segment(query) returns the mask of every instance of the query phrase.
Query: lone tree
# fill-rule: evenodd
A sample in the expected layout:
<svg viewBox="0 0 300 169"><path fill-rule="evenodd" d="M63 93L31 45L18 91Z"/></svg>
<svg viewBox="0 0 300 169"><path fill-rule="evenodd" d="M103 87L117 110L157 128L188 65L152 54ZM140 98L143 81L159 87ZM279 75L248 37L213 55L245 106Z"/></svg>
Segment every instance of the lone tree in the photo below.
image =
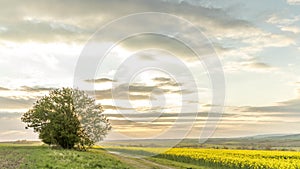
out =
<svg viewBox="0 0 300 169"><path fill-rule="evenodd" d="M56 145L66 149L70 149L77 145L81 149L85 149L86 146L91 146L96 142L101 141L111 128L111 126L107 118L102 114L103 110L101 105L95 103L95 100L82 91L76 89L66 88L58 89L50 91L49 95L43 97L36 101L32 108L22 116L21 120L27 124L26 129L33 128L35 132L39 133L39 138L45 143L49 145Z"/></svg>

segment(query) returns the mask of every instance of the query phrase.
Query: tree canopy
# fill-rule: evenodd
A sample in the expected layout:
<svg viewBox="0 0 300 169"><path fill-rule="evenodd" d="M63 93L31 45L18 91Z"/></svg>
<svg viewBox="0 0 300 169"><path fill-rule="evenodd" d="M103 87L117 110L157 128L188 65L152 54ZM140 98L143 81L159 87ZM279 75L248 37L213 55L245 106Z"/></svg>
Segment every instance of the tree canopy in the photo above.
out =
<svg viewBox="0 0 300 169"><path fill-rule="evenodd" d="M27 124L26 129L33 128L35 132L39 133L39 138L46 144L59 146L65 149L70 149L76 146L82 148L93 145L94 143L102 140L111 128L111 126L107 118L103 114L103 109L101 105L95 103L95 99L91 98L84 92L76 89L68 88L64 88L60 89L51 90L48 95L38 99L31 109L24 114L21 119L23 122Z"/></svg>

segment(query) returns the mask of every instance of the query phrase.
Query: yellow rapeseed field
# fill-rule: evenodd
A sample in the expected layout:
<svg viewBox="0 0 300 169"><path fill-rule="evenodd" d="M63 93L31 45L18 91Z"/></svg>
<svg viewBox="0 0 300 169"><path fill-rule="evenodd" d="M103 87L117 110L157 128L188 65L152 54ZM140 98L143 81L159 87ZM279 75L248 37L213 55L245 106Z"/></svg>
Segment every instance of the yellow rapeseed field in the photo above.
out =
<svg viewBox="0 0 300 169"><path fill-rule="evenodd" d="M129 152L129 151L141 154L144 152L144 154L150 153L154 154L158 154L157 157L183 162L201 165L212 166L221 168L223 167L249 169L300 169L300 152L284 151L274 151L252 150L245 150L211 149L189 148L173 148L168 150L161 148L153 148L131 147L121 147L117 148L113 148L113 149L125 152Z"/></svg>

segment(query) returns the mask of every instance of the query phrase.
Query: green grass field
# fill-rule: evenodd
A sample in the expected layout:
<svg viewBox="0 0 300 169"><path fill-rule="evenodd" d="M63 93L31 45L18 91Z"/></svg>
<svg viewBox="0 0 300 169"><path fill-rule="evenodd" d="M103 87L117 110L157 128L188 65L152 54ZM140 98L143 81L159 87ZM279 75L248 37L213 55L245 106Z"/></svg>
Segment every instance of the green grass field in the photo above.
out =
<svg viewBox="0 0 300 169"><path fill-rule="evenodd" d="M190 168L197 169L208 169L207 167L203 167L184 163L177 162L165 159L160 159L151 157L145 158L140 158L126 157L109 153L101 148L93 149L84 152L72 150L53 149L47 146L36 145L28 144L0 144L0 169L18 169L16 168L24 169L62 169L66 168L79 169L93 169L97 168L110 169L139 169L143 168L148 169L165 169L169 168L182 169Z"/></svg>
<svg viewBox="0 0 300 169"><path fill-rule="evenodd" d="M27 169L32 168L46 168L50 169L61 168L76 168L80 169L91 168L106 168L110 169L114 168L118 169L129 168L131 167L122 162L113 156L106 153L102 150L97 150L97 152L93 152L91 151L87 152L83 152L72 150L54 150L46 146L22 146L4 145L0 145L0 168L22 168Z"/></svg>

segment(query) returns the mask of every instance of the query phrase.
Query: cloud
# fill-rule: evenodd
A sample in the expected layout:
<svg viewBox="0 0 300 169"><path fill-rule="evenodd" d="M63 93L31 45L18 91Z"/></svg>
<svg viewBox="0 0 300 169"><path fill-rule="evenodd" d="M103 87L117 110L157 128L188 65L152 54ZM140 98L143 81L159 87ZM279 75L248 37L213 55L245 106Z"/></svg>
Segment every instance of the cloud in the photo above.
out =
<svg viewBox="0 0 300 169"><path fill-rule="evenodd" d="M0 96L0 101L1 109L19 109L30 108L35 101L35 99L21 99L4 97Z"/></svg>
<svg viewBox="0 0 300 169"><path fill-rule="evenodd" d="M253 62L247 65L252 68L267 69L271 68L272 67L268 65L268 64L260 62Z"/></svg>
<svg viewBox="0 0 300 169"><path fill-rule="evenodd" d="M194 91L187 89L181 87L185 84L181 83L178 83L172 79L171 78L161 77L156 77L151 80L155 83L150 85L145 83L136 83L138 82L127 84L129 83L125 83L121 84L117 81L114 81L114 82L110 88L103 90L95 90L95 95L96 99L102 100L105 99L123 99L127 100L128 95L130 99L135 100L144 100L155 99L156 96L164 94L190 94ZM99 83L106 82L112 82L112 80L110 79L104 78L103 78L95 80ZM114 90L114 98L112 98L112 90ZM88 80L88 82L92 82L94 80Z"/></svg>
<svg viewBox="0 0 300 169"><path fill-rule="evenodd" d="M295 34L296 34L300 33L300 28L295 26L282 26L281 29L282 31L291 32Z"/></svg>
<svg viewBox="0 0 300 169"><path fill-rule="evenodd" d="M113 82L115 81L109 78L100 78L98 79L91 79L85 80L86 82L93 83L102 83Z"/></svg>
<svg viewBox="0 0 300 169"><path fill-rule="evenodd" d="M10 1L10 3L1 3L2 9L15 9L13 10L1 10L0 20L6 29L1 35L8 40L19 41L23 40L44 41L55 41L59 40L68 41L86 41L88 37L102 25L112 20L129 14L149 11L156 12L161 12L173 14L187 19L199 26L202 31L213 32L217 36L239 34L239 35L248 34L252 35L254 26L247 21L236 18L229 15L222 9L207 7L193 5L184 1L180 2L162 1L158 0L150 2L146 0L131 0L125 3L122 1L89 1L89 3L82 3L82 1L76 0L74 1L65 1L63 6L55 5L61 1L54 2L42 1L28 1L24 2L14 1ZM144 25L148 22L138 21L140 26L131 27L129 23L126 27L118 28L123 30L130 29L134 29L139 30L146 26L155 26L155 23L160 24L160 20L155 21L152 25ZM118 33L118 30L111 30L112 35ZM185 25L176 25L184 27ZM68 6L68 8L63 7Z"/></svg>
<svg viewBox="0 0 300 169"><path fill-rule="evenodd" d="M36 100L41 97L48 93L49 91L54 89L56 88L37 86L22 86L17 88L11 89L6 88L0 89L1 94L0 99L0 111L2 110L6 110L11 112L17 109L21 111L22 111L31 107Z"/></svg>
<svg viewBox="0 0 300 169"><path fill-rule="evenodd" d="M144 49L162 49L169 52L173 55L179 58L188 60L192 60L199 59L194 53L193 49L190 49L188 45L180 41L180 39L177 39L170 37L162 35L152 34L144 34L140 35L137 35L133 37L127 39L118 44L127 50L132 51L138 51ZM211 46L215 44L214 43L204 42L199 42L202 44L199 47L198 51L201 51L198 54L201 56L211 54ZM217 49L222 52L223 50L227 50L219 44L214 45L219 48ZM148 60L151 59L149 54L147 53L141 56L143 60L148 54ZM185 36L189 36L191 37L194 35L188 35L194 32L184 32ZM154 57L152 56L152 58L156 58Z"/></svg>
<svg viewBox="0 0 300 169"><path fill-rule="evenodd" d="M55 5L57 2L39 1L29 1L23 2L13 1L1 4L4 9L16 9L14 10L1 10L0 21L6 30L1 32L1 36L3 40L14 41L50 41L55 42L59 41L70 42L78 42L83 43L100 27L114 19L130 14L149 11L156 12L162 12L172 14L190 21L204 33L209 37L217 52L223 56L242 56L241 53L248 56L255 55L266 47L281 47L288 46L295 43L294 38L279 34L272 33L256 26L256 24L244 19L227 14L229 12L221 8L207 7L186 2L164 1L131 0L125 3L122 1L89 1L89 3L83 3L78 0L73 1L65 1L64 4L70 8ZM192 55L191 51L179 42L169 37L148 36L142 35L127 40L119 44L129 50L135 50L150 47L164 49L174 52L175 55L185 56L186 59L192 59ZM155 20L151 21L149 26L149 19L135 21L124 26L115 28L109 32L111 39L101 39L102 42L109 42L114 41L117 34L130 30L133 32L139 32L146 27L154 27L162 22L159 20ZM183 25L174 24L170 23L166 30L175 28L183 32L182 34L192 40L197 40L195 32L191 32ZM238 47L241 44L246 44L256 50L250 53L247 49ZM202 54L208 54L207 46L212 44L203 44L202 50ZM226 43L234 41L238 44L233 49L232 45ZM275 18L268 21L274 23L280 20ZM148 56L142 58L154 59ZM288 29L295 32L295 29Z"/></svg>
<svg viewBox="0 0 300 169"><path fill-rule="evenodd" d="M21 86L19 90L21 91L32 92L43 92L53 90L56 88L50 88L38 86L31 87L27 86Z"/></svg>
<svg viewBox="0 0 300 169"><path fill-rule="evenodd" d="M37 2L33 1L20 2L16 1L1 4L4 9L16 9L14 10L5 10L1 11L0 20L5 30L0 33L3 40L14 41L37 41L58 42L56 41L83 43L100 27L113 20L129 14L148 11L170 13L190 21L210 38L215 49L221 56L240 57L247 57L256 55L267 47L283 47L295 44L294 38L279 34L271 33L263 28L256 27L256 24L244 19L230 15L225 9L202 6L183 1L180 2L164 1L131 0L125 3L122 1L89 1L89 3L83 3L78 0L73 1L65 1L64 4L70 8L55 5L56 2L41 1ZM182 56L189 61L196 57L191 57L193 54L187 47L170 37L154 36L149 36L144 35L131 38L118 44L132 51L149 47L154 48L164 49L172 52L176 55ZM129 30L133 32L138 32L142 30L146 27L153 27L160 24L161 20L156 20L150 21L145 19L136 21L114 29L108 32L112 39L102 39L103 42L107 42L114 41L117 34ZM181 31L187 37L192 40L197 39L194 34L187 29L186 25L170 24L170 26L165 28L166 30L175 28ZM206 46L212 44L203 44L202 51L202 55L209 54ZM239 47L241 43L253 48L252 52L248 49ZM274 23L281 20L274 17L268 21ZM155 59L155 57L145 56L141 59ZM298 30L285 27L281 29L292 31ZM231 42L238 43L233 48ZM256 69L253 64L250 69ZM256 66L260 71L262 67Z"/></svg>
<svg viewBox="0 0 300 169"><path fill-rule="evenodd" d="M158 85L161 86L181 86L184 84L180 83L179 83L170 78L162 77L157 77L153 79L155 82L158 82Z"/></svg>
<svg viewBox="0 0 300 169"><path fill-rule="evenodd" d="M0 87L0 91L7 91L11 89L9 89L4 87Z"/></svg>
<svg viewBox="0 0 300 169"><path fill-rule="evenodd" d="M295 44L295 39L292 38L284 35L279 34L263 33L261 35L254 37L249 38L242 40L244 42L249 44L256 45L256 47L260 48L271 47L283 47L288 46L294 44Z"/></svg>
<svg viewBox="0 0 300 169"><path fill-rule="evenodd" d="M273 67L266 63L257 61L258 60L252 59L250 61L246 61L241 64L244 68L240 68L243 69L246 71L262 72L269 72L276 69L277 68Z"/></svg>
<svg viewBox="0 0 300 169"><path fill-rule="evenodd" d="M300 5L300 0L287 0L287 3L290 5Z"/></svg>
<svg viewBox="0 0 300 169"><path fill-rule="evenodd" d="M208 113L209 112L199 112L195 113L191 112L186 112L182 114L177 113L175 112L171 113L163 112L163 113L158 111L164 108L158 107L151 112L145 113L138 113L118 114L107 114L107 116L112 117L116 117L121 119L119 120L123 120L120 118L123 118L127 116L134 118L149 118L156 117L169 119L167 118L171 117L176 118L180 116L180 117L185 118L192 117L196 117L195 115L197 114L197 117L200 117L203 119L203 117L207 117ZM231 117L235 115L237 115L233 113L227 113L223 114L223 117ZM220 115L217 113L210 112L210 116L213 117L217 117Z"/></svg>
<svg viewBox="0 0 300 169"><path fill-rule="evenodd" d="M294 17L284 18L279 16L275 14L271 15L266 21L267 23L271 23L272 24L281 26L286 25L291 25L300 20L300 16L292 16Z"/></svg>
<svg viewBox="0 0 300 169"><path fill-rule="evenodd" d="M1 126L0 131L0 141L5 141L20 140L24 140L26 139L31 140L33 139L38 140L38 135L31 130L26 130L25 128L25 124L21 122L21 119L22 113L16 113L0 112L0 122Z"/></svg>
<svg viewBox="0 0 300 169"><path fill-rule="evenodd" d="M248 72L269 72L276 69L276 68L266 63L258 61L255 59L249 59L245 61L235 62L227 62L224 66L224 70L227 72L241 72L241 70Z"/></svg>
<svg viewBox="0 0 300 169"><path fill-rule="evenodd" d="M207 121L218 121L218 118L213 118L207 119L207 114L209 113L204 112L198 113L197 118L194 113L185 113L179 117L177 113L167 113L151 112L153 113L137 114L109 114L108 117L113 125L116 127L114 127L118 132L122 132L130 133L130 131L134 131L141 128L148 131L147 129L157 129L158 133L167 128L172 127L186 126L187 124L194 123L194 127L190 130L198 130L197 134L194 133L193 137L197 136ZM219 129L230 128L235 127L238 125L260 124L264 124L274 122L273 120L264 120L257 121L254 116L251 120L248 116L247 118L243 117L238 117L234 114L224 114L221 121L218 126ZM173 133L172 137L176 137L177 133ZM138 134L145 131L138 131L137 134ZM152 134L148 133L148 136ZM218 117L218 115L215 116Z"/></svg>
<svg viewBox="0 0 300 169"><path fill-rule="evenodd" d="M150 97L153 93L155 95L175 93L180 93L182 92L187 94L191 92L187 90L177 90L164 88L160 88L163 86L148 86L145 84L135 84L137 83L129 85L127 84L122 84L115 87L114 88L115 93L114 98L112 96L112 89L100 90L96 90L95 93L96 99L103 100L101 99L123 99L127 100L129 95L129 99L134 100L142 100L155 99Z"/></svg>
<svg viewBox="0 0 300 169"><path fill-rule="evenodd" d="M72 86L72 78L74 74L74 69L76 65L76 58L79 54L82 46L69 44L58 43L46 43L48 44L34 42L22 43L7 42L1 43L0 41L0 51L1 59L0 64L1 70L0 79L1 77L0 86L4 86L12 89L19 88L22 86L29 86L33 87L37 86L48 87L53 87Z"/></svg>
<svg viewBox="0 0 300 169"><path fill-rule="evenodd" d="M272 16L268 18L266 22L269 23L270 23L277 27L284 32L291 32L295 34L296 34L300 33L300 30L298 26L296 26L296 23L300 20L300 16L294 16L286 18L283 18L276 15L272 15Z"/></svg>
<svg viewBox="0 0 300 169"><path fill-rule="evenodd" d="M132 110L133 108L122 107L118 106L108 105L103 105L101 106L105 109L104 110L110 109L111 110Z"/></svg>
<svg viewBox="0 0 300 169"><path fill-rule="evenodd" d="M297 99L287 100L289 101L280 102L276 105L272 106L252 107L250 107L245 110L245 111L262 112L271 112L288 113L295 113L299 115L300 115L299 111L300 107L300 98L295 98Z"/></svg>
<svg viewBox="0 0 300 169"><path fill-rule="evenodd" d="M300 116L299 110L300 108L300 93L299 91L299 96L296 98L288 100L281 102L274 103L273 105L259 106L225 106L225 111L222 115L222 122L227 123L238 123L242 122L244 123L263 122L267 123L271 125L275 123L282 123L283 126L287 123L300 122L299 118ZM213 105L207 104L209 105L205 105L205 107L210 107L219 106L217 105Z"/></svg>
<svg viewBox="0 0 300 169"><path fill-rule="evenodd" d="M4 31L0 33L4 40L5 39L6 39L19 42L22 41L27 41L31 40L44 42L63 41L69 39L67 40L71 40L74 42L81 42L85 40L90 35L85 32L87 31L82 30L74 25L70 25L62 23L57 23L49 21L45 21L36 19L32 19L28 20L22 20L17 23L15 23L12 25L7 25L6 27L6 31Z"/></svg>
<svg viewBox="0 0 300 169"><path fill-rule="evenodd" d="M161 83L168 83L173 80L171 78L161 77L156 77L152 80L157 81Z"/></svg>
<svg viewBox="0 0 300 169"><path fill-rule="evenodd" d="M300 116L299 110L300 108L300 98L296 98L296 99L289 100L284 102L281 102L276 105L272 106L267 106L255 107L251 107L245 108L245 110L243 111L250 112L271 112L288 113L292 113L290 114L285 114L288 116L292 114L298 114Z"/></svg>
<svg viewBox="0 0 300 169"><path fill-rule="evenodd" d="M95 98L99 100L110 99L118 99L129 100L127 99L134 100L146 100L150 99L150 96L144 93L140 94L130 94L127 90L123 90L121 91L116 93L116 95L112 96L112 91L111 89L108 89L104 90L96 90L95 93Z"/></svg>

